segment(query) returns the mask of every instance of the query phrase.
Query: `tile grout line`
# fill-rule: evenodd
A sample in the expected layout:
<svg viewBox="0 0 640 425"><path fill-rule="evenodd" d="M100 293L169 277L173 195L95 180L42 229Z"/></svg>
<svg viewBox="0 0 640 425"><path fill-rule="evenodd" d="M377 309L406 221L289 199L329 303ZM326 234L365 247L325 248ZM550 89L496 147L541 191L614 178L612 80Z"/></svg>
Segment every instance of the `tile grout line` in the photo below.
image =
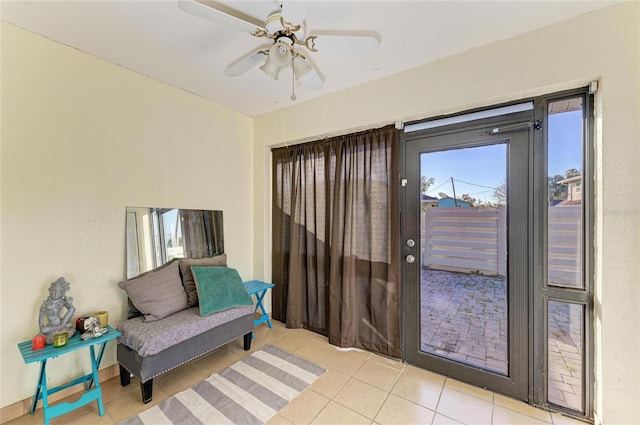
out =
<svg viewBox="0 0 640 425"><path fill-rule="evenodd" d="M495 394L496 393L492 392L491 413L491 424L495 423L494 422L495 406Z"/></svg>
<svg viewBox="0 0 640 425"><path fill-rule="evenodd" d="M313 423L316 418L326 409L329 404L333 399L334 398L329 398L327 403L323 408L319 410L309 422L309 424ZM320 396L324 397L323 395L307 387L304 391L308 390L317 394ZM287 418L283 418L286 419L288 422L288 419ZM339 388L341 389L344 385Z"/></svg>
<svg viewBox="0 0 640 425"><path fill-rule="evenodd" d="M390 391L386 391L386 396L380 406L375 413L372 419L372 422L374 422L376 417L377 417L380 412L382 408L389 398L393 389L404 372L406 368L406 364L403 364L403 368L395 379L389 390ZM383 365L381 365L387 367L389 366ZM376 388L375 385L371 385ZM358 378L353 377L356 379ZM371 357L368 358L371 359ZM360 381L363 382L365 381Z"/></svg>
<svg viewBox="0 0 640 425"><path fill-rule="evenodd" d="M350 407L346 406L335 399L335 395L337 395L340 391L343 388L353 379L364 384L369 385L375 388L382 390L374 385L363 381L354 376L361 370L365 363L371 359L374 353L369 353L369 356L365 360L354 372L349 378L340 388L336 393L330 400L356 414L364 417L371 420L372 424L375 420L375 418L384 404L388 398L390 391L387 394L384 401L374 414L372 419L356 411Z"/></svg>
<svg viewBox="0 0 640 425"><path fill-rule="evenodd" d="M445 379L442 384L442 385L438 399L434 408L434 415L431 424L433 425L436 419L436 417L439 413L438 412L438 408L446 383L449 378L445 376ZM451 418L449 419L456 420L452 418ZM446 415L441 415L444 416Z"/></svg>
<svg viewBox="0 0 640 425"><path fill-rule="evenodd" d="M341 385L339 386L334 395L330 398L329 397L326 405L316 413L309 423L313 423L318 417L327 407L332 401L348 409L354 411L334 400L334 398L344 387L349 381L353 377L348 377L351 378ZM303 391L310 391L323 397L323 395L308 387ZM325 373L327 373L331 370L329 367L319 364L320 366L325 368ZM305 344L297 349L296 351L302 348L310 343ZM287 418L283 417L286 421L291 422ZM342 373L337 371L335 372ZM279 415L279 412L276 414ZM331 355L327 356L330 357ZM356 413L358 412L353 411Z"/></svg>

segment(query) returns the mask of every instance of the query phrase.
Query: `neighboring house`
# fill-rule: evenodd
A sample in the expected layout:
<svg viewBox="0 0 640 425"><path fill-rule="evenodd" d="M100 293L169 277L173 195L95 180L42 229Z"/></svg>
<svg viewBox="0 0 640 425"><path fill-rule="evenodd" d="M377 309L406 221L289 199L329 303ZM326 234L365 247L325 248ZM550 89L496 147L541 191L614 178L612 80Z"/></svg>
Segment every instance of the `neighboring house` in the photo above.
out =
<svg viewBox="0 0 640 425"><path fill-rule="evenodd" d="M582 188L581 184L582 180L582 175L577 175L579 176L570 177L566 179L558 181L559 184L567 185L567 199L564 200L552 206L564 206L581 205L582 201Z"/></svg>
<svg viewBox="0 0 640 425"><path fill-rule="evenodd" d="M446 197L438 200L438 207L445 208L462 207L466 208L471 207L470 203L459 199L455 199L450 197Z"/></svg>
<svg viewBox="0 0 640 425"><path fill-rule="evenodd" d="M426 207L437 207L439 203L439 202L438 198L432 197L425 194L421 194L421 210L424 211Z"/></svg>

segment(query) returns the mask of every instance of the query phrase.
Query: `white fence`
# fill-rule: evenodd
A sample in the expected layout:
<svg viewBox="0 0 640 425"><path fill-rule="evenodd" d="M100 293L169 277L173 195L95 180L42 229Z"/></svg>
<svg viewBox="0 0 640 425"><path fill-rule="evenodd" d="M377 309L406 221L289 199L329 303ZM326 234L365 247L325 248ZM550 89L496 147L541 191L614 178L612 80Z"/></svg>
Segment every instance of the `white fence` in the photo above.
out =
<svg viewBox="0 0 640 425"><path fill-rule="evenodd" d="M549 228L548 235L548 282L564 286L582 286L583 282L582 268L583 248L582 225L582 206L549 207L548 211Z"/></svg>
<svg viewBox="0 0 640 425"><path fill-rule="evenodd" d="M491 208L441 208L429 207L422 214L422 265L434 269L464 272L476 272L489 275L506 275L507 248L506 243L506 218L505 207ZM581 270L582 248L581 227L581 207L577 206L549 207L549 233L548 241L549 263L549 282L572 286L582 281Z"/></svg>
<svg viewBox="0 0 640 425"><path fill-rule="evenodd" d="M425 209L423 225L425 239L422 244L424 257L422 264L433 269L464 272L477 272L490 275L506 275L506 235L505 208L437 208L433 207Z"/></svg>

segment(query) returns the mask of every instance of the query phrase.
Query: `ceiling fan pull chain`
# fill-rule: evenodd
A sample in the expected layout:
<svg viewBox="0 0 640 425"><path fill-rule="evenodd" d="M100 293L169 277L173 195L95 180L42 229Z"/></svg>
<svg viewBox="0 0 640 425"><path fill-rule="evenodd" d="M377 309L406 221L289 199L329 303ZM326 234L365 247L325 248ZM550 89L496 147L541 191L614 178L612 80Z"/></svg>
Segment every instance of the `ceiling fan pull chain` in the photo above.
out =
<svg viewBox="0 0 640 425"><path fill-rule="evenodd" d="M295 61L293 60L295 56L296 55L293 55L291 60L292 76L292 94L290 98L292 102L296 100L295 89Z"/></svg>

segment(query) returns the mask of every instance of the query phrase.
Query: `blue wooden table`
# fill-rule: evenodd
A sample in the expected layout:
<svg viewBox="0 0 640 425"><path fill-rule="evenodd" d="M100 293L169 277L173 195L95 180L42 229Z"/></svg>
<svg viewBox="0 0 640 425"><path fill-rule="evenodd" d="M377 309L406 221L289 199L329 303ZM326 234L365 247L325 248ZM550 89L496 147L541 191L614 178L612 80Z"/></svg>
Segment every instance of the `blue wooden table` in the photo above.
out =
<svg viewBox="0 0 640 425"><path fill-rule="evenodd" d="M266 322L269 328L272 329L272 325L270 321L269 316L265 309L263 304L263 300L268 290L276 286L272 283L269 283L257 280L252 280L244 283L244 285L250 295L255 295L256 299L256 304L255 308L254 313L260 308L262 314L258 320L254 320L254 327Z"/></svg>
<svg viewBox="0 0 640 425"><path fill-rule="evenodd" d="M109 341L118 337L120 333L111 327L107 326L108 332L97 338L90 338L82 340L79 333L70 338L67 344L61 347L56 347L47 344L42 350L33 351L31 339L17 344L25 364L40 362L40 368L38 380L31 407L31 415L35 412L38 400L43 400L44 424L49 425L51 419L67 413L91 402L97 401L100 417L105 415L101 389L98 377L98 369L102 359L106 345ZM91 360L92 372L66 384L51 388L47 387L46 368L47 360L84 348L89 348ZM85 393L74 403L62 402L55 405L49 405L48 396L70 387L87 381ZM100 348L97 356L94 348L97 344Z"/></svg>

